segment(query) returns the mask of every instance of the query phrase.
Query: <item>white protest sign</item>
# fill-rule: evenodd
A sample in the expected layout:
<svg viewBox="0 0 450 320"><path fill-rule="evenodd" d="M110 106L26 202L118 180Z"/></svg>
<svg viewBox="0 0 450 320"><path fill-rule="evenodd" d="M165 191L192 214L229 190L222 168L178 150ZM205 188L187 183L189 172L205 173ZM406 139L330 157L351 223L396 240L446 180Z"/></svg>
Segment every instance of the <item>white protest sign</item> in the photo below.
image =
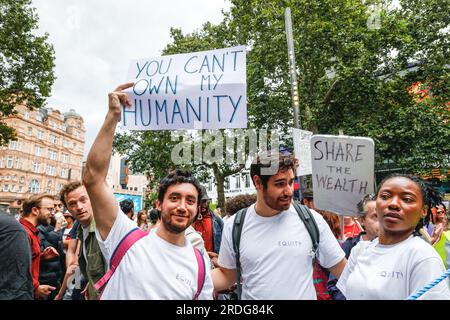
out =
<svg viewBox="0 0 450 320"><path fill-rule="evenodd" d="M314 199L315 206L320 209L330 211L342 215L357 215L357 204L365 194L373 193L374 180L374 143L372 139L363 137L335 136L329 135L314 135L311 139L311 150L312 172Z"/></svg>
<svg viewBox="0 0 450 320"><path fill-rule="evenodd" d="M247 128L246 83L246 50L245 45L229 48L185 54L171 55L147 59L133 60L130 65L127 80L134 83L133 87L126 90L131 102L131 107L123 108L122 117L122 129L141 130L204 129L237 128Z"/></svg>
<svg viewBox="0 0 450 320"><path fill-rule="evenodd" d="M295 156L299 161L299 165L297 169L297 176L301 176L308 175L312 174L311 161L311 152L310 141L313 134L312 132L298 129L293 127L293 132L294 152Z"/></svg>

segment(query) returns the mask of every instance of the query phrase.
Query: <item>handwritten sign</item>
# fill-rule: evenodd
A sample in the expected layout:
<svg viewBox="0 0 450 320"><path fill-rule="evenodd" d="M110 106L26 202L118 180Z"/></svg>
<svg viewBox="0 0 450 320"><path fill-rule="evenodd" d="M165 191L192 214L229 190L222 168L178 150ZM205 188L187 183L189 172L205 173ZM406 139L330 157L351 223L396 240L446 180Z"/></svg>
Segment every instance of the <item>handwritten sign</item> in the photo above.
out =
<svg viewBox="0 0 450 320"><path fill-rule="evenodd" d="M324 135L314 135L311 139L312 178L313 182L314 201L317 208L333 212L342 215L357 215L357 204L365 194L373 193L374 163L374 143L372 139L361 137L338 136Z"/></svg>
<svg viewBox="0 0 450 320"><path fill-rule="evenodd" d="M310 141L313 134L312 132L298 129L297 128L293 128L294 153L296 158L299 160L299 165L297 169L297 176L301 176L308 175L312 174L311 161L311 152Z"/></svg>
<svg viewBox="0 0 450 320"><path fill-rule="evenodd" d="M209 129L232 128L247 128L246 83L246 51L245 46L229 48L185 54L171 55L147 59L133 60L130 65L128 75L128 81L135 83L133 87L127 90L132 106L123 109L122 118L122 128L132 130Z"/></svg>

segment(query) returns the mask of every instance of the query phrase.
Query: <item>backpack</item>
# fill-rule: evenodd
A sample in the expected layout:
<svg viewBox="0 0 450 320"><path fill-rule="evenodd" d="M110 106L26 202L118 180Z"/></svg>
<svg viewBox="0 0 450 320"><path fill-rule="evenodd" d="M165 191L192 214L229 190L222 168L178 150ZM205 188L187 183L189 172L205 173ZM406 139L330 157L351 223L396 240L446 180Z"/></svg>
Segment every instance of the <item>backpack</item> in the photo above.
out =
<svg viewBox="0 0 450 320"><path fill-rule="evenodd" d="M232 233L233 246L235 254L236 259L237 281L237 293L240 300L242 292L241 275L240 252L240 241L243 225L248 208L244 208L235 213L236 216L233 224ZM319 236L319 232L317 224L311 212L307 206L297 204L296 202L293 202L293 205L299 217L304 224L311 238L312 242L312 246L313 264L314 264L318 249L320 239Z"/></svg>
<svg viewBox="0 0 450 320"><path fill-rule="evenodd" d="M110 267L106 274L94 285L96 291L103 287L98 299L100 300L105 287L117 268L121 261L123 257L131 246L135 243L140 239L148 235L148 233L139 228L134 228L127 234L124 237L120 242L113 253L110 260ZM193 300L197 300L200 294L204 284L205 280L205 265L202 254L197 248L193 247L197 262L198 266L197 291L193 299Z"/></svg>

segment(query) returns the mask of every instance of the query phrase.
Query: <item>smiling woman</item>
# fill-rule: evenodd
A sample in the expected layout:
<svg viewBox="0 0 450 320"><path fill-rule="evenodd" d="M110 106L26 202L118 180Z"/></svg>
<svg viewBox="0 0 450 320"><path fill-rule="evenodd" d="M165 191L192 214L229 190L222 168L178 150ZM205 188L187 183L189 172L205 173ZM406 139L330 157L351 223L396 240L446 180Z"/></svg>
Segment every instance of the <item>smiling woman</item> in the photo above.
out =
<svg viewBox="0 0 450 320"><path fill-rule="evenodd" d="M442 201L439 194L417 177L408 175L392 175L382 181L377 192L376 207L380 228L379 238L372 241L363 252L357 258L351 254L347 265L337 285L347 299L382 300L392 299L396 300L405 299L419 290L443 274L445 270L442 261L436 251L429 244L419 237L419 231L424 224L428 224L431 216L431 208ZM441 299L450 300L450 293L448 279L427 292L421 299Z"/></svg>

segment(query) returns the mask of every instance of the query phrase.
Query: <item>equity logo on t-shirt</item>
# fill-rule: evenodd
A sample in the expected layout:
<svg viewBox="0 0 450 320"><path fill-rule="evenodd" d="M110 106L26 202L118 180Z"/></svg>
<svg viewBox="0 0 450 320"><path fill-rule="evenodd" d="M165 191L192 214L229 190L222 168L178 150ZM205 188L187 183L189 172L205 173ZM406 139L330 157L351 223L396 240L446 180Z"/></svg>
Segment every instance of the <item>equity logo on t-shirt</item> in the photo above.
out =
<svg viewBox="0 0 450 320"><path fill-rule="evenodd" d="M384 278L401 279L403 279L404 276L402 272L398 271L381 271L378 275Z"/></svg>
<svg viewBox="0 0 450 320"><path fill-rule="evenodd" d="M178 273L177 272L176 279L186 284L190 287L194 287L193 283L185 276Z"/></svg>
<svg viewBox="0 0 450 320"><path fill-rule="evenodd" d="M301 241L291 240L280 240L282 241L278 241L278 246L283 247L302 246L301 245Z"/></svg>

